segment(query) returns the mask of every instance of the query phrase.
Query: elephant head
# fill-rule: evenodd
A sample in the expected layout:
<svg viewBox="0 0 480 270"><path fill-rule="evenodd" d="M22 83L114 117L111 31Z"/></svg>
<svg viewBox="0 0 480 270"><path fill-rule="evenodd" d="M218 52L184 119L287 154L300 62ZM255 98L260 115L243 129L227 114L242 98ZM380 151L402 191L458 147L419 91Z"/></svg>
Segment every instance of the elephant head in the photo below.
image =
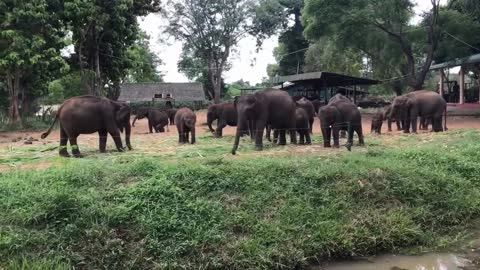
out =
<svg viewBox="0 0 480 270"><path fill-rule="evenodd" d="M256 94L251 94L243 96L236 97L234 101L234 107L237 112L237 128L234 145L232 150L232 154L235 154L239 144L240 137L245 130L249 127L249 123L251 120L255 120L256 115L258 114L260 103L257 99ZM255 127L251 127L252 133Z"/></svg>
<svg viewBox="0 0 480 270"><path fill-rule="evenodd" d="M207 124L211 132L214 132L214 130L212 127L213 120L214 121L218 119L218 111L219 107L216 103L215 105L211 105L208 109L207 114Z"/></svg>
<svg viewBox="0 0 480 270"><path fill-rule="evenodd" d="M132 126L134 127L137 119L142 119L148 116L150 109L151 108L141 107L139 108L138 108L135 114L135 118L133 119Z"/></svg>
<svg viewBox="0 0 480 270"><path fill-rule="evenodd" d="M194 128L195 130L196 119L196 115L194 114L190 115L190 114L186 115L185 114L184 121L185 125L189 128L193 130Z"/></svg>
<svg viewBox="0 0 480 270"><path fill-rule="evenodd" d="M410 98L404 95L403 96L399 96L394 99L392 104L391 107L390 113L387 118L395 118L402 121L406 120L409 116L409 110L412 105L412 102Z"/></svg>

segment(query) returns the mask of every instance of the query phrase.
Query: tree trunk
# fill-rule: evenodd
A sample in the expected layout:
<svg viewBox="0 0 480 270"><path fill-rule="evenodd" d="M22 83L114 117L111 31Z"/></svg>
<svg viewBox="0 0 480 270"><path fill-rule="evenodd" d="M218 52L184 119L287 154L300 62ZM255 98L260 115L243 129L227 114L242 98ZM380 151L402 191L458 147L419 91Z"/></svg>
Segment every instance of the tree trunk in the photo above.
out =
<svg viewBox="0 0 480 270"><path fill-rule="evenodd" d="M20 70L16 69L13 74L7 72L7 86L9 94L9 106L8 115L9 121L10 123L14 123L21 124L21 117L19 111L19 102L18 97L20 85L20 79L21 75Z"/></svg>
<svg viewBox="0 0 480 270"><path fill-rule="evenodd" d="M214 93L214 103L216 104L220 103L221 93L221 86L222 82L221 77L221 73L222 72L218 71L214 73L216 74L215 76Z"/></svg>
<svg viewBox="0 0 480 270"><path fill-rule="evenodd" d="M101 75L100 71L99 54L99 45L98 34L96 28L96 22L94 22L93 25L93 29L94 49L94 60L95 74L93 94L96 96L100 96L101 88L102 90Z"/></svg>

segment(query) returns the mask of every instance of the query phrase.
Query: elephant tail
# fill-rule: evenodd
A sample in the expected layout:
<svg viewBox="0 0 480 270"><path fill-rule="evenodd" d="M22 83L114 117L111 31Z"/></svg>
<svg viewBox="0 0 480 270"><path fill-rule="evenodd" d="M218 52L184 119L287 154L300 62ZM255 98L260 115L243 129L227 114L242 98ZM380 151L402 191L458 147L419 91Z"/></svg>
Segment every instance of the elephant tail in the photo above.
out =
<svg viewBox="0 0 480 270"><path fill-rule="evenodd" d="M45 139L51 132L55 124L58 120L61 107L57 112L55 116L55 118L53 122L47 131L41 134L41 139Z"/></svg>
<svg viewBox="0 0 480 270"><path fill-rule="evenodd" d="M447 125L447 106L445 106L444 113L444 131L447 131L448 130Z"/></svg>

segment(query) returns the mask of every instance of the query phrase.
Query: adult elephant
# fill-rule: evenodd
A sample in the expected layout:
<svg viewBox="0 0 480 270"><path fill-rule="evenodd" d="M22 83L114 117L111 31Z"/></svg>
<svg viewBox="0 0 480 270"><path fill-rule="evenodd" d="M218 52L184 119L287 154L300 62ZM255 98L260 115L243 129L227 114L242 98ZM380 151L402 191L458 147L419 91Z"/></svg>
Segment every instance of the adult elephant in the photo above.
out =
<svg viewBox="0 0 480 270"><path fill-rule="evenodd" d="M333 132L334 147L339 148L339 136L340 130L344 130L348 131L347 143L346 147L350 151L353 144L353 135L355 131L359 138L359 144L364 145L361 116L360 112L355 104L354 104L347 98L340 94L338 94L331 98L328 104L319 110L319 116L323 139L324 141L324 147L331 147L330 141Z"/></svg>
<svg viewBox="0 0 480 270"><path fill-rule="evenodd" d="M155 108L139 108L137 111L136 115L132 123L132 126L135 126L135 123L137 119L141 119L146 118L148 119L148 125L150 134L151 133L153 133L153 129L157 132L165 132L165 127L166 125L167 129L168 132L168 128L169 118L166 112Z"/></svg>
<svg viewBox="0 0 480 270"><path fill-rule="evenodd" d="M413 133L417 133L417 119L418 117L431 119L432 129L435 132L439 132L447 130L446 120L447 116L447 105L444 99L439 94L432 91L424 90L419 90L395 98L392 105L391 115L398 115L403 121L404 125L403 127L404 133L409 133L411 128ZM445 118L443 123L442 121L443 115Z"/></svg>
<svg viewBox="0 0 480 270"><path fill-rule="evenodd" d="M263 134L267 125L270 125L272 129L277 129L279 132L279 145L286 145L286 131L289 131L292 144L296 144L295 123L295 114L296 104L287 92L280 90L267 88L245 96L237 97L234 103L237 113L237 128L234 145L233 144L232 154L236 154L236 150L238 149L239 141L243 129L248 126L247 123L252 120L254 124L253 129L255 132L255 149L260 152L263 148Z"/></svg>
<svg viewBox="0 0 480 270"><path fill-rule="evenodd" d="M81 157L77 142L77 137L81 134L90 134L95 132L99 132L99 148L102 153L106 151L107 134L111 135L119 152L124 152L121 139L120 134L125 128L125 139L127 147L131 150L130 138L131 130L130 121L131 109L127 104L100 97L86 95L71 98L65 101L58 110L54 121L49 129L41 135L42 139L46 138L50 133L55 123L60 121L60 143L59 152L60 156L66 157L70 156L67 150L67 142L69 141L72 148L72 154L76 157Z"/></svg>
<svg viewBox="0 0 480 270"><path fill-rule="evenodd" d="M313 126L315 115L315 108L312 102L307 99L304 97L302 97L302 98L297 101L296 100L297 107L304 109L307 114L308 118L309 125L310 129L310 134L314 133L313 132Z"/></svg>

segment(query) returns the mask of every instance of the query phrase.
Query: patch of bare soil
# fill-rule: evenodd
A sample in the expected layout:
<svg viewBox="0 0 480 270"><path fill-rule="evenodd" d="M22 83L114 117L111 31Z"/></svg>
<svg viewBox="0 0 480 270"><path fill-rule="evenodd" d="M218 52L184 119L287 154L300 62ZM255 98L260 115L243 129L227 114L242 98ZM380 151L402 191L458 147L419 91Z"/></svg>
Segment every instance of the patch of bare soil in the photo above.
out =
<svg viewBox="0 0 480 270"><path fill-rule="evenodd" d="M34 162L13 166L5 162L0 164L0 171L15 169L42 169L50 166L51 162L48 158L58 156L57 148L59 143L59 131L55 130L44 140L40 139L41 132L16 132L0 133L0 154L6 153L12 149L20 151L24 157L30 152L34 155L41 155L42 159ZM136 121L136 126L132 128L132 144L135 150L130 155L162 156L175 154L184 151L196 152L194 147L186 145L178 145L178 134L175 126L169 126L169 132L148 134L147 120L143 119ZM340 152L335 149L327 149L315 142L312 146L266 147L267 151L259 152L240 153L234 157L228 152L221 156L232 158L241 158L259 156L273 156L281 154L299 154L318 153L326 156ZM397 140L403 136L418 136L422 138L418 141L425 144L434 139L432 133L428 131L419 131L420 135L404 135L398 131L388 132L386 121L382 127L382 136L370 134L371 115L364 115L362 125L365 136L376 136L380 140L382 145L395 145ZM448 117L447 124L449 130L469 128L480 129L480 119L473 117ZM94 133L80 136L78 140L80 151L89 155L98 154L98 134ZM206 125L206 111L197 111L197 127L196 131L197 141L201 144L202 138L211 134ZM225 146L226 140L231 141L236 131L236 127L226 127L222 133L228 138L219 139L218 144L213 141L208 143L208 147ZM315 137L321 137L321 132L319 120L315 119L313 132ZM107 148L110 152L115 150L113 140L109 136ZM37 139L30 144L25 144L25 138ZM346 151L344 147L340 147L341 152ZM355 151L362 151L360 147ZM248 142L243 140L242 145ZM395 131L395 123L392 127Z"/></svg>

